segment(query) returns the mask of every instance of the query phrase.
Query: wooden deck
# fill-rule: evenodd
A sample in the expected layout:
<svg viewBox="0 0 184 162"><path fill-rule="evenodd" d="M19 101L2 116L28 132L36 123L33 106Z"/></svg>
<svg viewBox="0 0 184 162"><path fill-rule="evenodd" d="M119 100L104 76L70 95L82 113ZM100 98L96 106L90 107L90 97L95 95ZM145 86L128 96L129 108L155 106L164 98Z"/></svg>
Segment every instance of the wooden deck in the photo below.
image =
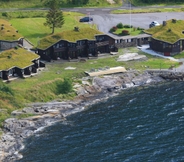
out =
<svg viewBox="0 0 184 162"><path fill-rule="evenodd" d="M103 70L99 70L92 72L86 72L86 71L84 72L90 76L96 76L108 74L112 74L126 72L126 69L124 67L118 66L119 67L115 67Z"/></svg>

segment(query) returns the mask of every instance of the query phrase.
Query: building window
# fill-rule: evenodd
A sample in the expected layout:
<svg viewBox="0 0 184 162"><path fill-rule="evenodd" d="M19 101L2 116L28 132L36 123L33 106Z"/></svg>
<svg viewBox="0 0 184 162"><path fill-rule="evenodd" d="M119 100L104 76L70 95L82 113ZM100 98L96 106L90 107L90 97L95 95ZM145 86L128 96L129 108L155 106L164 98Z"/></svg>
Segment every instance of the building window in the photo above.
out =
<svg viewBox="0 0 184 162"><path fill-rule="evenodd" d="M64 43L60 43L59 46L60 47L64 47Z"/></svg>

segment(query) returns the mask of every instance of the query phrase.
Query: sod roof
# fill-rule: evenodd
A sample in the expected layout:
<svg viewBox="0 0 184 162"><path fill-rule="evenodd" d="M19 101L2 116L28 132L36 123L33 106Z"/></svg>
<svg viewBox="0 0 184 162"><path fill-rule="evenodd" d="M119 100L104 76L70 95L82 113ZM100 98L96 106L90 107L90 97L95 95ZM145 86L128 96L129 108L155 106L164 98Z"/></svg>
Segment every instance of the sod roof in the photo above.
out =
<svg viewBox="0 0 184 162"><path fill-rule="evenodd" d="M11 25L9 22L3 19L0 19L0 40L9 41L15 41L22 37L22 35L21 35L15 31L18 31L12 26Z"/></svg>
<svg viewBox="0 0 184 162"><path fill-rule="evenodd" d="M152 36L152 38L162 41L167 42L172 44L176 42L181 39L184 39L184 20L177 20L174 19L166 21L168 23L165 26L161 25L154 27L153 27L149 29L144 31L145 33L153 35Z"/></svg>
<svg viewBox="0 0 184 162"><path fill-rule="evenodd" d="M46 49L56 43L61 40L65 40L71 42L76 42L78 40L88 39L89 40L93 40L95 39L95 35L102 34L103 34L103 33L97 30L90 28L80 28L79 31L71 30L67 31L63 31L63 32L47 36L48 37L45 37L39 41L39 46L38 44L37 48L42 49Z"/></svg>
<svg viewBox="0 0 184 162"><path fill-rule="evenodd" d="M23 69L33 64L33 62L32 61L36 59L40 58L40 56L31 52L28 51L22 48L17 48L19 49L11 49L4 51L0 53L0 71L5 70L11 69L13 67L17 67Z"/></svg>

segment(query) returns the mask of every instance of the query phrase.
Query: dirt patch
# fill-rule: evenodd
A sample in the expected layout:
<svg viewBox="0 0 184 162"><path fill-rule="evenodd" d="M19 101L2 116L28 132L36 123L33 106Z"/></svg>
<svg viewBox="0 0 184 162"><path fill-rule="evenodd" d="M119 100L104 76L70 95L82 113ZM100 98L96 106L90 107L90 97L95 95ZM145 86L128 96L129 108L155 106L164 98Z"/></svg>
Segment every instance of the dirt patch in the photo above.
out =
<svg viewBox="0 0 184 162"><path fill-rule="evenodd" d="M107 0L107 2L111 3L109 4L114 4L115 3L114 0Z"/></svg>

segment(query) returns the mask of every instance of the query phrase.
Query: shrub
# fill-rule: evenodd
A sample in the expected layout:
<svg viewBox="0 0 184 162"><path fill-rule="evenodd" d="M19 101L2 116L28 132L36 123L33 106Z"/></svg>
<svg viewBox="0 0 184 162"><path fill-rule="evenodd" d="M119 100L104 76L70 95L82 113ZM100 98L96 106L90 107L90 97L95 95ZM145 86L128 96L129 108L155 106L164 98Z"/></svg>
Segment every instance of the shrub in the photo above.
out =
<svg viewBox="0 0 184 162"><path fill-rule="evenodd" d="M129 25L124 25L124 28L132 28L132 24L131 26Z"/></svg>
<svg viewBox="0 0 184 162"><path fill-rule="evenodd" d="M66 78L65 77L63 82L59 81L57 84L57 94L66 94L72 91L72 87L73 88L71 79Z"/></svg>
<svg viewBox="0 0 184 162"><path fill-rule="evenodd" d="M172 30L170 28L166 31L171 32Z"/></svg>
<svg viewBox="0 0 184 162"><path fill-rule="evenodd" d="M115 26L118 28L123 28L123 24L121 23L120 23Z"/></svg>
<svg viewBox="0 0 184 162"><path fill-rule="evenodd" d="M115 26L111 28L110 31L111 32L115 32L117 29L117 27Z"/></svg>
<svg viewBox="0 0 184 162"><path fill-rule="evenodd" d="M138 27L137 30L145 30L142 28Z"/></svg>
<svg viewBox="0 0 184 162"><path fill-rule="evenodd" d="M2 12L2 16L7 17L8 17L8 13L6 12Z"/></svg>
<svg viewBox="0 0 184 162"><path fill-rule="evenodd" d="M122 30L122 35L129 35L129 31L127 30Z"/></svg>

